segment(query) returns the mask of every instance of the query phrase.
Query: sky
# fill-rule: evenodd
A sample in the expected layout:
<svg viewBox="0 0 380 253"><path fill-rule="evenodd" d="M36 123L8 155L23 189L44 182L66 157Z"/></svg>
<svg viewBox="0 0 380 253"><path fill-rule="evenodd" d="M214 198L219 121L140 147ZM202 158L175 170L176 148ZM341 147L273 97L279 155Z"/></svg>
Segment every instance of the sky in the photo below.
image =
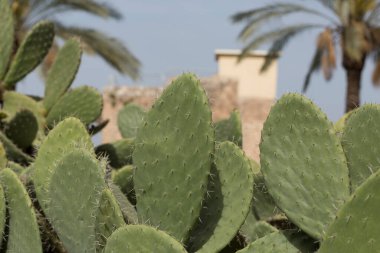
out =
<svg viewBox="0 0 380 253"><path fill-rule="evenodd" d="M135 55L142 62L141 79L135 82L119 74L98 57L84 56L74 86L86 84L93 86L101 90L108 84L125 85L143 85L148 86L161 85L169 78L184 72L194 72L199 76L209 76L216 73L217 67L214 56L215 49L240 49L245 45L236 38L243 25L232 24L230 17L236 12L248 10L265 4L277 2L272 0L163 0L111 0L106 1L119 10L125 18L121 21L105 20L77 13L57 16L64 24L95 28L121 40ZM277 90L277 98L287 92L301 92L304 79L314 52L318 30L304 33L292 40L282 53L279 62L279 66ZM333 77L329 82L324 80L322 73L316 73L313 77L309 89L305 95L310 98L334 121L343 115L345 102L345 74L340 66L340 59L338 59L338 65ZM361 97L363 103L380 103L380 88L374 87L371 82L371 73L374 67L372 61L368 60L363 76ZM35 74L21 83L20 90L30 94L41 94L44 86ZM277 20L277 24L282 24L306 22L317 22L321 24L329 24L326 20L317 19L309 16L298 15L289 19ZM315 1L290 0L287 2L301 3L321 11L328 12ZM267 27L276 26L271 22Z"/></svg>

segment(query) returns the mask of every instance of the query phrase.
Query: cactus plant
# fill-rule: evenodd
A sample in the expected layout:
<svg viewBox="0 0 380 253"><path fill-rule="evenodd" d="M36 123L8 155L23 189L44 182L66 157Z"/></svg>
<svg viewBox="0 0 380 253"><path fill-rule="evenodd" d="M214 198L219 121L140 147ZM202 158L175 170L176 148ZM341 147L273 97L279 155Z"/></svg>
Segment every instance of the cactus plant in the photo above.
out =
<svg viewBox="0 0 380 253"><path fill-rule="evenodd" d="M119 130L123 138L128 138L132 139L136 137L137 131L143 120L146 114L142 108L134 104L127 104L119 111L118 115L117 122Z"/></svg>

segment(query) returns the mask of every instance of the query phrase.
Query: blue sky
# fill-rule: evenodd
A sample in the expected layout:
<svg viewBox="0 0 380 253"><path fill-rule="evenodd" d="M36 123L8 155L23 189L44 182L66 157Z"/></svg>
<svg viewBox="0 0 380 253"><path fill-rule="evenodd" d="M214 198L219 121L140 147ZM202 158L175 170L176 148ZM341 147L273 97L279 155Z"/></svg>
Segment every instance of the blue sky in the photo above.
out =
<svg viewBox="0 0 380 253"><path fill-rule="evenodd" d="M240 48L244 45L236 39L242 26L232 24L229 17L237 11L247 10L268 3L273 3L277 1L267 0L256 1L250 0L153 0L114 0L108 2L124 14L124 19L118 22L110 20L106 21L97 19L89 15L70 14L60 17L67 24L89 26L106 32L110 35L121 39L140 60L142 64L142 79L136 83L120 75L97 57L84 57L76 80L75 85L89 84L101 89L112 80L120 85L157 85L162 83L168 78L180 73L189 71L194 72L201 76L208 76L216 73L217 67L214 57L215 48L233 49ZM317 30L304 33L291 42L283 52L279 62L279 72L277 98L286 92L301 92L303 81L313 54L316 41ZM331 82L326 82L320 72L314 75L309 89L306 95L310 98L327 113L330 119L336 120L343 114L345 94L345 76L339 65ZM380 89L372 87L371 74L373 67L372 61L368 61L363 75L362 102L380 102ZM37 85L40 81L34 76L21 83L21 91L37 94L42 92L42 85ZM321 23L327 23L323 20L300 15L290 19L280 20L281 23L315 21ZM309 7L325 10L314 1L293 0L287 2L305 2Z"/></svg>

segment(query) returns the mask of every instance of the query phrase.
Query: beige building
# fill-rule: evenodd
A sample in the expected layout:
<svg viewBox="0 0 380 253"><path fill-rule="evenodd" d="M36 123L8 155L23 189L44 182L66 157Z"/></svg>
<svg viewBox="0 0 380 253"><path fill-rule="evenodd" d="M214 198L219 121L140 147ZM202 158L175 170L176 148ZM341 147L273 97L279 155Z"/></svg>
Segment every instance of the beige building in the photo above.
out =
<svg viewBox="0 0 380 253"><path fill-rule="evenodd" d="M218 66L218 71L216 76L205 78L201 78L201 82L208 95L213 113L213 120L216 121L228 117L231 111L238 109L241 113L243 129L243 148L247 155L255 160L259 161L259 151L258 147L260 140L261 129L276 95L277 71L277 62L276 60L266 72L262 73L260 71L262 65L267 56L266 52L260 51L255 51L239 62L240 50L216 50L215 55ZM133 87L124 86L122 87L107 87L104 93L104 107L102 118L107 118L111 121L103 132L103 142L110 142L120 138L117 128L117 111L126 103L136 103L146 108L150 107L163 89L163 87L155 88Z"/></svg>

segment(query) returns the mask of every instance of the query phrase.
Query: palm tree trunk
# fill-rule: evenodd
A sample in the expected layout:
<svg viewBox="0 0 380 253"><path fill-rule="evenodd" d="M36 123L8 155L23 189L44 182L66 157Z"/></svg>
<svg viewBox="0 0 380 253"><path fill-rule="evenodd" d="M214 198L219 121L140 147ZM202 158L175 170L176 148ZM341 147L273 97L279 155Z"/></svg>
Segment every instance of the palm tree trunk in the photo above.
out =
<svg viewBox="0 0 380 253"><path fill-rule="evenodd" d="M346 107L345 109L346 113L360 106L360 97L361 81L361 77L365 62L366 55L364 53L360 60L356 60L351 57L346 53L344 53L343 58L343 66L346 72L347 83L346 98Z"/></svg>

